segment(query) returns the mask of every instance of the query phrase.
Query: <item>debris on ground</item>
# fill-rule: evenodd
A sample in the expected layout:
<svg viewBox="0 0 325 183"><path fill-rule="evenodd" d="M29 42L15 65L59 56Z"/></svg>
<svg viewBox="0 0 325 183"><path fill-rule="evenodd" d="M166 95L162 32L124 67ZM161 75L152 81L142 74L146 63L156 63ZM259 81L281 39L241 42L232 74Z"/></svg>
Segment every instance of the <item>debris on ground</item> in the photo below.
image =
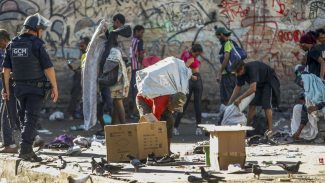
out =
<svg viewBox="0 0 325 183"><path fill-rule="evenodd" d="M54 112L49 116L49 120L52 121L59 120L63 120L64 118L64 113L60 111L56 111Z"/></svg>

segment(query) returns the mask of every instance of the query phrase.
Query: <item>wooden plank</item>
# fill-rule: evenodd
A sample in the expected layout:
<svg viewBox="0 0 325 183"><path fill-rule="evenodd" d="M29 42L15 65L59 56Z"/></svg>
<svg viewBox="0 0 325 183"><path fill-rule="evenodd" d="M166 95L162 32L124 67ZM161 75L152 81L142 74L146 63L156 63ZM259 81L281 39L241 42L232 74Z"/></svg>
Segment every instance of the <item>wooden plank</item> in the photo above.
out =
<svg viewBox="0 0 325 183"><path fill-rule="evenodd" d="M205 130L209 132L227 131L244 131L253 130L255 129L249 126L242 126L238 125L228 126L230 125L226 126L218 126L210 124L200 124L199 127L201 127Z"/></svg>

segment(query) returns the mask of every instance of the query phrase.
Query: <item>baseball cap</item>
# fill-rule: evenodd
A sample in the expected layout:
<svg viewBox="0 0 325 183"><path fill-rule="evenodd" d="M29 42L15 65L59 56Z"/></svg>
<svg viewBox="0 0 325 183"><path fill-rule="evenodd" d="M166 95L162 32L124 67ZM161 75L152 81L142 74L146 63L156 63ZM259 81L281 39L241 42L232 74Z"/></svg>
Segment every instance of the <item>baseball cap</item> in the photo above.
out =
<svg viewBox="0 0 325 183"><path fill-rule="evenodd" d="M225 35L227 35L232 34L230 33L232 32L224 27L217 27L219 28L215 28L215 33L216 35L220 35L221 33Z"/></svg>

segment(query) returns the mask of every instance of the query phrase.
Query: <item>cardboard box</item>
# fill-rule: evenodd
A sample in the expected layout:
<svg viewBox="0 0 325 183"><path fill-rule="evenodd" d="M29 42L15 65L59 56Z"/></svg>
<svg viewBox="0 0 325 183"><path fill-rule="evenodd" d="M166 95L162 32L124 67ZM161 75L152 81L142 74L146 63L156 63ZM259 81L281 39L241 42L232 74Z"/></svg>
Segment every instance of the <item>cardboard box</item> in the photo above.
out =
<svg viewBox="0 0 325 183"><path fill-rule="evenodd" d="M158 121L156 122L146 122L136 123L117 125L109 125L105 126L105 132L107 151L107 159L112 162L128 161L127 154L131 154L140 159L146 159L147 155L153 152L157 156L163 156L168 153L168 146L167 135L166 122Z"/></svg>
<svg viewBox="0 0 325 183"><path fill-rule="evenodd" d="M246 130L251 130L254 128L243 126L226 126L204 125L199 125L206 130L210 132L210 158L211 168L217 171L222 170L228 170L228 165L233 164L240 164L243 169L245 162L246 158L245 143Z"/></svg>

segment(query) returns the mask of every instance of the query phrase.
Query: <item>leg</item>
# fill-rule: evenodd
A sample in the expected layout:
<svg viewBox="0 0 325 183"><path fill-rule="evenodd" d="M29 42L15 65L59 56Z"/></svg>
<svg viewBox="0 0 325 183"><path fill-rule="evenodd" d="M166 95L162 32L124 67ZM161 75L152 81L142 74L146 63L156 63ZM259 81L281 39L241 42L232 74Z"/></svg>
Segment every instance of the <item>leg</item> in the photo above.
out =
<svg viewBox="0 0 325 183"><path fill-rule="evenodd" d="M18 115L20 126L20 131L22 131L25 124L25 116L26 104L25 97L19 97L18 99L17 97L18 103L18 107L17 105L18 111Z"/></svg>
<svg viewBox="0 0 325 183"><path fill-rule="evenodd" d="M130 84L131 93L132 99L136 99L135 98L138 92L136 84L136 74L137 70L132 70L132 72Z"/></svg>
<svg viewBox="0 0 325 183"><path fill-rule="evenodd" d="M202 81L200 76L197 78L200 78L196 81L196 83L197 81L196 86L193 91L194 95L194 106L196 118L196 125L201 124L202 115L200 114L202 113L201 110L201 101L203 89Z"/></svg>
<svg viewBox="0 0 325 183"><path fill-rule="evenodd" d="M113 125L120 124L119 118L117 113L117 109L114 107L113 106L112 113L112 123Z"/></svg>
<svg viewBox="0 0 325 183"><path fill-rule="evenodd" d="M264 109L265 113L265 115L267 119L268 130L272 131L272 109L270 108L268 109Z"/></svg>
<svg viewBox="0 0 325 183"><path fill-rule="evenodd" d="M123 103L123 99L114 99L113 101L114 105L114 109L113 112L114 110L113 118L118 118L116 119L114 120L119 120L120 123L123 124L125 123L125 112Z"/></svg>
<svg viewBox="0 0 325 183"><path fill-rule="evenodd" d="M193 92L193 88L191 86L191 82L190 80L189 95L188 93L187 98L183 108L183 112L178 112L176 116L174 127L177 128L178 128L180 123L181 119L183 116L186 110L188 105Z"/></svg>
<svg viewBox="0 0 325 183"><path fill-rule="evenodd" d="M272 89L270 85L269 84L265 84L264 88L263 86L262 99L262 108L264 109L266 118L267 120L268 130L271 131L272 131L272 99Z"/></svg>
<svg viewBox="0 0 325 183"><path fill-rule="evenodd" d="M8 104L8 110L7 108L8 112L8 118L10 121L10 125L13 131L14 130L20 129L20 124L18 114L18 105L16 97L14 97L14 92L12 92L11 96L12 96L9 101ZM13 91L13 90L14 89L10 90Z"/></svg>
<svg viewBox="0 0 325 183"><path fill-rule="evenodd" d="M43 100L43 96L37 95L26 95L22 97L17 98L22 106L24 106L25 111L25 121L22 132L21 133L21 149L20 154L26 154L33 153L33 151L32 147L34 139L37 134L36 128L36 125Z"/></svg>
<svg viewBox="0 0 325 183"><path fill-rule="evenodd" d="M252 126L252 122L256 114L256 106L258 106L262 105L262 98L263 88L257 88L255 94L255 96L250 103L249 106L247 117L247 124L248 126Z"/></svg>
<svg viewBox="0 0 325 183"><path fill-rule="evenodd" d="M98 104L97 102L97 119L102 127L103 129L105 125L104 121L103 116L104 105L103 102L99 102Z"/></svg>
<svg viewBox="0 0 325 183"><path fill-rule="evenodd" d="M104 110L104 101L102 95L102 91L100 91L97 101L97 119L102 127L103 129L105 125L104 122L103 116Z"/></svg>
<svg viewBox="0 0 325 183"><path fill-rule="evenodd" d="M301 104L296 104L293 108L292 116L291 121L291 133L292 135L296 133L299 128L300 124L302 120L302 113L303 105ZM308 121L308 117L307 115L307 119Z"/></svg>
<svg viewBox="0 0 325 183"><path fill-rule="evenodd" d="M229 100L236 85L236 79L235 75L231 74L224 74L226 75L222 75L220 86L220 91L221 103L225 105L227 105Z"/></svg>
<svg viewBox="0 0 325 183"><path fill-rule="evenodd" d="M73 78L73 86L71 90L71 98L68 107L68 111L67 111L70 116L73 117L76 111L77 107L80 102L81 96L82 95L81 92L82 91L81 84L81 73L79 72L75 72Z"/></svg>
<svg viewBox="0 0 325 183"><path fill-rule="evenodd" d="M3 141L3 144L5 147L8 146L15 144L13 136L13 130L10 125L10 116L8 114L8 108L5 101L2 101L1 106L1 133Z"/></svg>
<svg viewBox="0 0 325 183"><path fill-rule="evenodd" d="M247 121L247 125L250 126L252 125L252 122L254 117L256 113L256 106L252 105L249 105L248 113L247 116L248 114Z"/></svg>
<svg viewBox="0 0 325 183"><path fill-rule="evenodd" d="M171 111L167 110L162 114L161 120L164 121L166 121L167 132L168 140L168 146L169 154L171 154L170 143L171 145L172 132L174 124L174 119Z"/></svg>

